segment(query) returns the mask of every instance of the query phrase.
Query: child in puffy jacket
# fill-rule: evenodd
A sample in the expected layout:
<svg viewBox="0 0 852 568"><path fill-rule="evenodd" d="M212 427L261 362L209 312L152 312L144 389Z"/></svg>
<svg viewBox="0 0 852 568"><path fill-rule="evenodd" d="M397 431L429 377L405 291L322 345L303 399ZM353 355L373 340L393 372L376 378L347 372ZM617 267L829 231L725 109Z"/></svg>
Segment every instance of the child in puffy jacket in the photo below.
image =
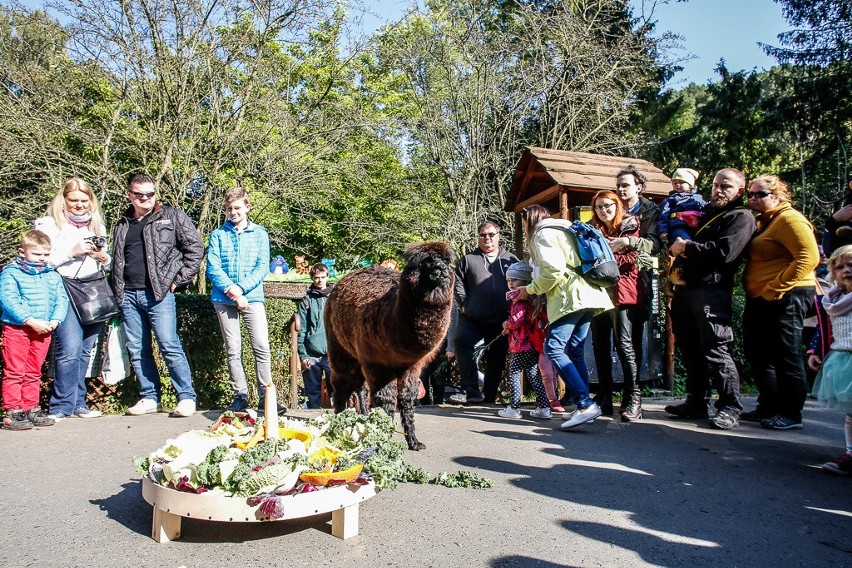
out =
<svg viewBox="0 0 852 568"><path fill-rule="evenodd" d="M68 298L60 276L46 263L51 251L51 239L43 232L31 229L22 236L17 259L3 269L0 279L0 306L2 310L2 353L5 366L2 383L3 408L5 412L2 425L5 430L26 430L36 426L52 426L55 421L44 413L39 406L39 399L43 364L51 342L51 334L65 318L69 305Z"/></svg>
<svg viewBox="0 0 852 568"><path fill-rule="evenodd" d="M696 190L695 184L699 173L691 168L678 168L673 174L671 179L673 189L661 203L660 216L658 224L658 228L661 238L672 244L678 237L687 240L692 240L696 228L703 208L706 204L705 200ZM680 259L675 259L670 270L670 278L674 284L683 284L680 275Z"/></svg>
<svg viewBox="0 0 852 568"><path fill-rule="evenodd" d="M537 329L538 322L532 317L533 305L529 299L517 300L518 288L528 285L532 280L532 268L529 263L522 261L509 266L506 273L509 290L506 297L511 302L509 318L503 325L503 334L509 336L509 344L510 360L509 364L510 404L504 409L497 412L500 417L517 419L521 417L520 407L521 391L521 374L526 370L528 379L536 392L536 409L530 412L531 417L548 419L553 417L549 400L540 375L538 366L539 356L531 341L531 337Z"/></svg>

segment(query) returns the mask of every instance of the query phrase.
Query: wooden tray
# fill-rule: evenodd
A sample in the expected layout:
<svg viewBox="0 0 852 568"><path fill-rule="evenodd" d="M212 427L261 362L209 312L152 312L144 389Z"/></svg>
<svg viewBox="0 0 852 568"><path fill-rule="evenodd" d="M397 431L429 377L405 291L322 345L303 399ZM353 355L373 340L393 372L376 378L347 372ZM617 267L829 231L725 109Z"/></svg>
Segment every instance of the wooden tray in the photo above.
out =
<svg viewBox="0 0 852 568"><path fill-rule="evenodd" d="M157 484L144 477L142 483L142 497L154 507L153 515L152 538L160 544L180 537L182 517L229 522L266 522L299 518L332 512L332 535L344 539L356 536L359 529L358 525L359 503L376 495L377 490L373 482L363 485L348 484L287 497L284 516L274 519L262 514L257 506L249 506L244 497L230 497L214 492L196 494L178 491Z"/></svg>

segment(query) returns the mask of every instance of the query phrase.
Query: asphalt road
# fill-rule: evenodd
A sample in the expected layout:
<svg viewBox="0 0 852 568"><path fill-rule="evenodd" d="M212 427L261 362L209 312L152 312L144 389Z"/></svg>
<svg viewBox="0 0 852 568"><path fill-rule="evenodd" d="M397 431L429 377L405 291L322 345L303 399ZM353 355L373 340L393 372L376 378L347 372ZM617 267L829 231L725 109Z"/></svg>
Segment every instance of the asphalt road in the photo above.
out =
<svg viewBox="0 0 852 568"><path fill-rule="evenodd" d="M733 567L852 566L852 478L827 475L818 466L843 450L843 415L807 404L803 431L774 432L746 423L732 433L712 430L702 421L675 421L662 412L665 401L646 403L646 420L628 425L605 418L571 432L559 431L560 420L507 420L495 416L496 407L431 407L418 409L415 425L426 450L408 453L408 461L433 473L471 469L495 481L494 489L479 490L408 484L383 492L361 505L360 535L344 541L330 535L329 515L270 523L223 523L184 519L181 539L161 545L150 539L152 508L144 500L130 457L151 452L173 436L192 428L206 428L219 413L208 412L183 420L161 415L66 420L56 426L24 432L0 431L0 560L6 566L155 566L159 567L258 566L404 566L408 567L703 566Z"/></svg>

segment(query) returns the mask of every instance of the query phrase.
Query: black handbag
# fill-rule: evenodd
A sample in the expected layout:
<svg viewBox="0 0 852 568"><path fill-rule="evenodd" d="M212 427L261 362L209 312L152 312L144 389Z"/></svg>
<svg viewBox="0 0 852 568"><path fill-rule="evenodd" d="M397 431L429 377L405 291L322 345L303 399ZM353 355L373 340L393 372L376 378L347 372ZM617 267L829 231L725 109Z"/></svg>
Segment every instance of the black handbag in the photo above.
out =
<svg viewBox="0 0 852 568"><path fill-rule="evenodd" d="M63 277L63 282L71 304L82 325L86 325L105 321L119 314L119 306L112 290L107 280L105 272L100 268L96 273L82 277Z"/></svg>

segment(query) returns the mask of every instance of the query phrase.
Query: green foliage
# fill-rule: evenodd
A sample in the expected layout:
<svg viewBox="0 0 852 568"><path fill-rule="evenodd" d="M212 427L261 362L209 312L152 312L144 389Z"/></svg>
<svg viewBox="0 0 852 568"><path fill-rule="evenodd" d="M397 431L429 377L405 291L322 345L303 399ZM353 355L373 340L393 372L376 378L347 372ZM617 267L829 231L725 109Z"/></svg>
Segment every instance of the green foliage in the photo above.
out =
<svg viewBox="0 0 852 568"><path fill-rule="evenodd" d="M434 484L452 488L458 487L462 487L478 489L483 489L492 488L494 483L491 479L486 478L475 472L465 470L461 470L456 473L443 472L437 475L433 482Z"/></svg>

